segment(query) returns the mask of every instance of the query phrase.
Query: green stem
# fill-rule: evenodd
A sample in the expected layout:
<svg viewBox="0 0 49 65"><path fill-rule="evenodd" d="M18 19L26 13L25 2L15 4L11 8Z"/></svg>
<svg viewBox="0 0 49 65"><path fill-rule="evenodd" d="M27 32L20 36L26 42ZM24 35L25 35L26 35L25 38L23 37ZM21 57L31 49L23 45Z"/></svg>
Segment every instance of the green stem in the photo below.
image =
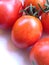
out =
<svg viewBox="0 0 49 65"><path fill-rule="evenodd" d="M28 6L23 10L27 10L30 6Z"/></svg>
<svg viewBox="0 0 49 65"><path fill-rule="evenodd" d="M33 11L31 10L33 10L32 5L31 3L30 5L30 14L33 15Z"/></svg>
<svg viewBox="0 0 49 65"><path fill-rule="evenodd" d="M32 15L35 16L39 13L37 12L36 12Z"/></svg>
<svg viewBox="0 0 49 65"><path fill-rule="evenodd" d="M49 5L47 4L43 5L46 6L48 9L49 7Z"/></svg>
<svg viewBox="0 0 49 65"><path fill-rule="evenodd" d="M38 5L43 12L46 12L44 10L38 2Z"/></svg>
<svg viewBox="0 0 49 65"><path fill-rule="evenodd" d="M31 6L27 6L24 10L21 10L21 12L25 12L25 14L34 16L38 17L38 13L36 7L31 4L29 5Z"/></svg>
<svg viewBox="0 0 49 65"><path fill-rule="evenodd" d="M44 12L49 12L49 10L48 10Z"/></svg>
<svg viewBox="0 0 49 65"><path fill-rule="evenodd" d="M49 0L46 0L47 4L49 4Z"/></svg>

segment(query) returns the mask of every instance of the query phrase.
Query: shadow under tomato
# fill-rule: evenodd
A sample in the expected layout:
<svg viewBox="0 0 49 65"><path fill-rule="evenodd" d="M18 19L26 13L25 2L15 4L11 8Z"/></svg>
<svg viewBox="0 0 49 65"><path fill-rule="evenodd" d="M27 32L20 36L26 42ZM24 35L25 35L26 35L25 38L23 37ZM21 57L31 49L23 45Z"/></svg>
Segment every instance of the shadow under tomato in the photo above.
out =
<svg viewBox="0 0 49 65"><path fill-rule="evenodd" d="M16 47L12 41L11 42L10 34L9 34L7 46L7 51L11 53L12 54L16 54L15 58L17 58L17 55L20 56L23 61L22 63L24 63L24 65L31 65L29 58L29 48L25 49L20 49L16 48Z"/></svg>
<svg viewBox="0 0 49 65"><path fill-rule="evenodd" d="M0 36L4 37L7 41L6 45L6 49L8 53L10 53L11 56L16 58L13 58L17 60L18 59L17 56L17 54L20 58L20 64L23 65L31 65L29 58L30 48L24 49L20 49L16 48L16 47L12 41L11 40L11 31L8 31L8 32L0 29Z"/></svg>

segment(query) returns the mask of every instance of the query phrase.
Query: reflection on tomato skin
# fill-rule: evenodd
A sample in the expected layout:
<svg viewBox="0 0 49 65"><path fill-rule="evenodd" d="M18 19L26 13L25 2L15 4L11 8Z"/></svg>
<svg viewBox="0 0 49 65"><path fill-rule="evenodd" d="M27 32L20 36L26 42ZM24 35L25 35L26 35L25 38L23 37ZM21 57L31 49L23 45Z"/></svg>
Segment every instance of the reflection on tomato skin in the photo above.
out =
<svg viewBox="0 0 49 65"><path fill-rule="evenodd" d="M19 12L21 8L22 10L22 2L21 4L20 0L1 0L0 3L0 28L7 29L11 27L19 16Z"/></svg>

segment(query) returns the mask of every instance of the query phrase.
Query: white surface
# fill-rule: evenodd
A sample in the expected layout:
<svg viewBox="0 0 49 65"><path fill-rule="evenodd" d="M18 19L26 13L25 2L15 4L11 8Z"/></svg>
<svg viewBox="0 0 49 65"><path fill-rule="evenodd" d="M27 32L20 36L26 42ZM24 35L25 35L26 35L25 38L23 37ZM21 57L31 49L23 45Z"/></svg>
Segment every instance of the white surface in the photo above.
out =
<svg viewBox="0 0 49 65"><path fill-rule="evenodd" d="M27 49L22 49L24 50L16 48L14 44L12 42L10 36L10 31L8 32L9 31L4 32L3 30L0 30L0 65L31 65L29 58L29 52L31 52ZM48 36L49 37L48 35L44 35L43 37L47 36L46 37Z"/></svg>
<svg viewBox="0 0 49 65"><path fill-rule="evenodd" d="M8 31L4 32L3 30L0 30L0 65L31 65L29 59L29 52L27 50L23 49L24 50L21 49L17 49L11 41L10 38L10 33ZM8 33L7 34L7 32L8 32Z"/></svg>

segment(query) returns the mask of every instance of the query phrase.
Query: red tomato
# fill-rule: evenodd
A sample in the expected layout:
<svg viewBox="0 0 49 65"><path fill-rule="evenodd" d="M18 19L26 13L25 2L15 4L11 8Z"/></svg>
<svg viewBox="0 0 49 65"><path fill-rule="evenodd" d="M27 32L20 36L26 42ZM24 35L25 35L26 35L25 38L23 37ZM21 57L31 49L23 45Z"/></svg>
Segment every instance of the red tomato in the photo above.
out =
<svg viewBox="0 0 49 65"><path fill-rule="evenodd" d="M45 13L43 13L41 17L41 21L43 26L44 31L47 33L49 33L49 12Z"/></svg>
<svg viewBox="0 0 49 65"><path fill-rule="evenodd" d="M43 38L43 39L39 41L35 44L31 50L30 54L30 58L33 64L34 65L49 65L49 38Z"/></svg>
<svg viewBox="0 0 49 65"><path fill-rule="evenodd" d="M37 18L33 16L27 15L25 15L23 16L17 20L13 27L12 32L12 40L16 45L18 48L25 48L29 46L30 46L40 38L42 34L42 26L41 21Z"/></svg>
<svg viewBox="0 0 49 65"><path fill-rule="evenodd" d="M37 9L39 9L38 3L39 4L43 7L41 8L44 8L44 4L46 3L46 0L26 0L28 1L25 0L24 4L24 8L25 7L31 4L34 6L36 6Z"/></svg>
<svg viewBox="0 0 49 65"><path fill-rule="evenodd" d="M22 8L22 2L21 4L20 0L1 0L0 3L0 28L7 29L11 27L19 16L19 12Z"/></svg>
<svg viewBox="0 0 49 65"><path fill-rule="evenodd" d="M39 8L38 16L41 16L43 13L44 12L40 9Z"/></svg>

